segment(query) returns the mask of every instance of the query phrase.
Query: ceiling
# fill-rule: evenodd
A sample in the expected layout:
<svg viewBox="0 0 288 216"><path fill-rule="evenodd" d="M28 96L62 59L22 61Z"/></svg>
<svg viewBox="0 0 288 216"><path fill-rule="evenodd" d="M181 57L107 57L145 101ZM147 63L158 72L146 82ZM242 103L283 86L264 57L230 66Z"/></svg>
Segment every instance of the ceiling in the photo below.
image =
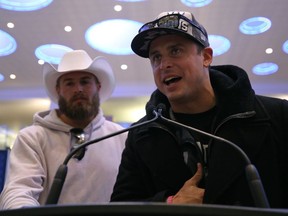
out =
<svg viewBox="0 0 288 216"><path fill-rule="evenodd" d="M118 121L130 121L122 116L131 113L127 108L136 106L143 110L146 101L155 87L149 61L133 54L121 56L107 54L91 48L84 40L84 35L87 28L97 22L108 19L130 19L144 23L154 19L160 12L175 10L191 11L199 22L205 26L209 34L222 35L229 39L231 43L231 49L222 55L214 57L213 64L234 64L243 68L247 71L256 92L260 94L284 97L288 94L288 55L282 51L282 44L288 40L288 30L287 26L288 16L288 7L287 0L215 0L207 6L200 8L191 8L185 5L179 0L149 0L131 3L112 0L55 0L48 6L38 11L24 12L18 12L0 9L0 29L8 33L14 37L18 45L17 50L10 55L0 57L0 72L5 76L6 80L0 83L0 124L9 125L13 122L20 122L21 126L30 123L34 112L49 108L45 91L43 88L41 68L34 53L35 48L46 43L61 44L76 49L85 49L92 58L100 55L107 57L113 67L117 83L112 98L103 104L106 113L114 115ZM256 16L263 16L269 18L272 22L272 26L268 31L258 35L243 35L238 28L239 24L244 20ZM268 76L257 76L251 72L254 65L267 61L277 63L279 67L278 72ZM115 12L113 8L116 4L122 5L123 9L119 12ZM68 33L62 30L66 25L70 25L73 30ZM128 64L128 69L124 71L120 69L120 64ZM10 30L7 26L7 22L13 22L15 27ZM264 52L268 48L273 48L273 53L268 55ZM8 78L11 73L15 74L17 78L13 80ZM41 101L34 101L40 97ZM116 110L121 113L115 114ZM117 38L117 31L114 36Z"/></svg>

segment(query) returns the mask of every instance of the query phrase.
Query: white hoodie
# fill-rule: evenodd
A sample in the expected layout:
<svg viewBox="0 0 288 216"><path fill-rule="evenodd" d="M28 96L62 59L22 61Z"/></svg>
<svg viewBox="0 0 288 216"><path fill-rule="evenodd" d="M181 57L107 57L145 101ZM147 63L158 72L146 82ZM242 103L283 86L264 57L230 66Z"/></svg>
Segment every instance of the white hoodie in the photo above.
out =
<svg viewBox="0 0 288 216"><path fill-rule="evenodd" d="M57 169L61 165L71 149L70 138L70 130L72 127L62 122L58 117L55 110L36 113L34 116L32 125L21 130L18 135L11 151L9 159L9 164L6 182L0 197L0 209L5 209L18 208L28 206L37 206L45 204L50 189ZM121 155L125 145L127 132L119 135L106 139L88 146L83 159L79 161L73 157L68 163L68 172L59 199L58 204L79 204L104 203L110 201L110 196L112 192L121 159ZM123 129L121 126L105 119L100 108L99 113L93 121L84 129L86 138L92 140Z"/></svg>

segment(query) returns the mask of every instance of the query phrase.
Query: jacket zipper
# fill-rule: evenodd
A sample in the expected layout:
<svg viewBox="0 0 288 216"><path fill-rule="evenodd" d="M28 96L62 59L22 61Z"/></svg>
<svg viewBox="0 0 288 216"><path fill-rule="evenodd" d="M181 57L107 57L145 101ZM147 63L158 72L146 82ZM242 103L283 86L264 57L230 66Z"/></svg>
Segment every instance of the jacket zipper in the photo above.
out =
<svg viewBox="0 0 288 216"><path fill-rule="evenodd" d="M240 113L232 115L229 116L224 119L215 129L213 134L216 135L216 134L220 127L222 127L222 125L229 121L233 119L238 119L243 118L241 119L249 118L255 115L256 112L254 111L247 111L249 112Z"/></svg>
<svg viewBox="0 0 288 216"><path fill-rule="evenodd" d="M233 119L244 119L249 118L255 115L256 112L254 111L247 111L249 112L240 113L232 115L231 115L227 117L221 122L218 125L215 129L213 133L214 136L215 134L215 137L217 132L224 124ZM204 159L203 169L205 178L206 177L208 176L208 157L202 159ZM211 147L211 143L213 139L214 138L212 138L209 143L207 150L207 155L210 155Z"/></svg>

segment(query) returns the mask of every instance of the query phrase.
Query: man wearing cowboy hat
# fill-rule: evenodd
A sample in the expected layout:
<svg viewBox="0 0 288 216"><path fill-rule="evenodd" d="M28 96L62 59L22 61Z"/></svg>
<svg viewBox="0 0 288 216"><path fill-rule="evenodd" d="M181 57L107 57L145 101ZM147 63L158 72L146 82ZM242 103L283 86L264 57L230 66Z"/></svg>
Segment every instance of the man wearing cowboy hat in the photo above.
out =
<svg viewBox="0 0 288 216"><path fill-rule="evenodd" d="M56 172L59 166L75 145L121 130L121 126L105 119L100 104L110 97L115 87L115 81L112 69L108 62L102 57L98 57L92 60L84 50L76 50L66 53L63 57L57 69L48 63L43 65L43 77L48 96L53 102L58 103L59 108L34 114L33 125L20 130L10 154L10 160L8 176L0 198L0 207L4 209L19 208L26 206L39 206L45 203ZM114 185L127 133L98 142L97 144L88 146L68 162L68 172L59 199L58 204L75 204L103 202L108 202Z"/></svg>

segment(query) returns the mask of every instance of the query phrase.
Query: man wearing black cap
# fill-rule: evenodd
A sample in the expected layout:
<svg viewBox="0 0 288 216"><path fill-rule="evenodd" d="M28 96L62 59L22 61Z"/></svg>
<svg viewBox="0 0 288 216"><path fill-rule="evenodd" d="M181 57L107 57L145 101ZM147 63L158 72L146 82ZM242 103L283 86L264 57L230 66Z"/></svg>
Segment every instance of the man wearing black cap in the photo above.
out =
<svg viewBox="0 0 288 216"><path fill-rule="evenodd" d="M228 143L234 144L244 152L256 167L262 180L265 198L272 208L288 208L288 202L288 106L288 102L284 100L256 95L252 88L246 72L242 69L232 65L212 66L213 52L209 45L207 32L202 25L198 23L192 14L188 12L175 11L161 13L157 19L142 26L132 42L132 49L139 56L150 59L157 90L153 92L149 101L146 106L147 115L137 123L151 119L151 107L156 108L160 106L164 117L224 139L229 141L224 142L201 133L160 121L130 132L128 136L115 186L110 201L148 201L174 203L214 204L248 206L257 206L245 174L246 161L241 153Z"/></svg>

